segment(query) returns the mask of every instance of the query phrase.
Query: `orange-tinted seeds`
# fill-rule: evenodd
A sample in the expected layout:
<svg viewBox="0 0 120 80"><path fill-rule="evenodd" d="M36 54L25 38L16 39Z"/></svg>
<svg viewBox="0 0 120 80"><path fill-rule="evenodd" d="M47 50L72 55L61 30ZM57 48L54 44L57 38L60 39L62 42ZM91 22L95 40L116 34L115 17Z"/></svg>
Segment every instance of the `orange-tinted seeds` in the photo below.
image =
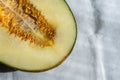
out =
<svg viewBox="0 0 120 80"><path fill-rule="evenodd" d="M41 12L36 9L28 0L1 0L0 3L0 24L7 29L10 34L13 34L18 37L22 39L20 40L28 41L28 39L30 43L34 43L34 44L42 47L49 46L53 45L54 41L54 38L56 34L55 30L52 25L47 22L47 21L41 13Z"/></svg>

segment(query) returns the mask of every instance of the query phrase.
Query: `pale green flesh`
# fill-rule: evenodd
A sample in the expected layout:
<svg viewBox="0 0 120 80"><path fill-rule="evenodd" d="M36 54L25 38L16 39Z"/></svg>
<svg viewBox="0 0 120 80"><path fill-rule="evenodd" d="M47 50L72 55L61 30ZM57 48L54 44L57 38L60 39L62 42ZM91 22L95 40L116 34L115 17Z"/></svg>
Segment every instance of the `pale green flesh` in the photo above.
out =
<svg viewBox="0 0 120 80"><path fill-rule="evenodd" d="M30 71L40 71L48 69L53 67L60 63L70 52L73 47L74 44L76 39L76 25L74 19L70 10L69 9L69 8L64 0L29 0L37 7L35 8L39 9L48 21L49 22L56 28L56 35L54 45L49 47L41 48L31 44L30 46L29 42L21 41L19 37L15 37L14 35L9 35L6 30L2 27L0 27L0 62L1 62L8 65L12 67L14 67L18 69Z"/></svg>

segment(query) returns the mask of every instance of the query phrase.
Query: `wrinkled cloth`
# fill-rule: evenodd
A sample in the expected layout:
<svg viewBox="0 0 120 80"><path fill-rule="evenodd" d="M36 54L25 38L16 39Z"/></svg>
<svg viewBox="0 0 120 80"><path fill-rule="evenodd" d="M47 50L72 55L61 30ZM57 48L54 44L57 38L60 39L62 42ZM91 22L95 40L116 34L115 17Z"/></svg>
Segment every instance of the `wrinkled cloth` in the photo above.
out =
<svg viewBox="0 0 120 80"><path fill-rule="evenodd" d="M77 24L77 32L78 30L77 40L74 48L71 54L61 65L56 68L45 72L37 73L32 73L19 71L6 73L0 73L0 80L119 80L120 78L120 31L120 0L66 0L74 14Z"/></svg>

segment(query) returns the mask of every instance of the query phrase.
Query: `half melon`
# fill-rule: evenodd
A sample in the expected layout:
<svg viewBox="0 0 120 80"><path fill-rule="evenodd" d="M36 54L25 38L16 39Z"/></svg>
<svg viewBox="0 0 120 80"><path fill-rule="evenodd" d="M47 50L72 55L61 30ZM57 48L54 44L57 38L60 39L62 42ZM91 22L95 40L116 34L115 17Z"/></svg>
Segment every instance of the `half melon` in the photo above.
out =
<svg viewBox="0 0 120 80"><path fill-rule="evenodd" d="M77 32L75 20L72 13L65 0L0 0L0 62L10 67L21 70L28 71L43 71L48 70L57 66L63 62L71 52L74 46L76 40Z"/></svg>

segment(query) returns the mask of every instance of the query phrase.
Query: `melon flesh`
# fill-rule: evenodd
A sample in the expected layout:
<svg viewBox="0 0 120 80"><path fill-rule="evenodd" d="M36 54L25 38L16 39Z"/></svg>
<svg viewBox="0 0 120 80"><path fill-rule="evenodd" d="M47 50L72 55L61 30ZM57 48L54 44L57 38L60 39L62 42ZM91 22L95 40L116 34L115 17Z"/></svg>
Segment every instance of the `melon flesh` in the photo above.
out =
<svg viewBox="0 0 120 80"><path fill-rule="evenodd" d="M0 26L0 62L5 64L11 67L22 70L29 71L40 71L47 70L56 66L62 62L68 55L71 51L74 45L76 38L76 24L73 16L68 6L65 1L66 0L30 0L30 1L37 9L41 11L41 12L50 24L51 24L55 27L56 31L56 35L54 39L54 44L51 46L47 46L43 48L35 45L33 44L29 44L29 41L20 41L22 40L18 37L16 37L13 35L8 34L8 33L5 28L4 28Z"/></svg>

